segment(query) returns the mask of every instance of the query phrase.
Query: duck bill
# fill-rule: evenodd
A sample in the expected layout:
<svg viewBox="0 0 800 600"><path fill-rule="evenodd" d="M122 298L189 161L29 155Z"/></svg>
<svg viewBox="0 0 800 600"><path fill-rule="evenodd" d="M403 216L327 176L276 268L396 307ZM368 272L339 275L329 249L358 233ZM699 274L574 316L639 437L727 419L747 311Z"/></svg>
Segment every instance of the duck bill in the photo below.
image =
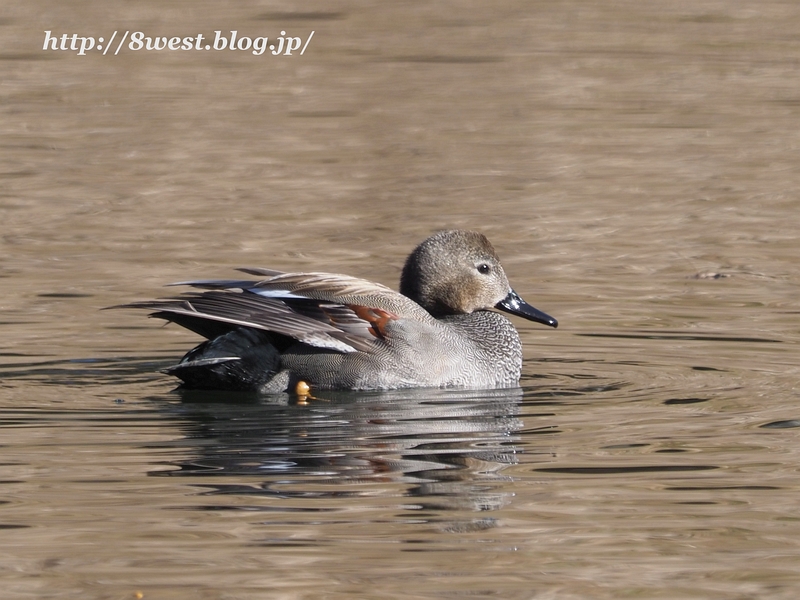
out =
<svg viewBox="0 0 800 600"><path fill-rule="evenodd" d="M495 308L514 315L555 328L558 326L557 320L527 303L515 292L512 289L507 296L495 306Z"/></svg>

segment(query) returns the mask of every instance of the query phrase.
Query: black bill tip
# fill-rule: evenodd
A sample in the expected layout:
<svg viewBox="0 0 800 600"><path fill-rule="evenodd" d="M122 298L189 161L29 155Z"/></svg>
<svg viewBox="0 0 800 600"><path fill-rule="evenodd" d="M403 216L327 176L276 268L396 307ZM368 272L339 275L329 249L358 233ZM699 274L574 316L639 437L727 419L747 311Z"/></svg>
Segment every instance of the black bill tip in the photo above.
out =
<svg viewBox="0 0 800 600"><path fill-rule="evenodd" d="M514 315L555 328L558 326L558 321L554 318L539 310L527 303L515 292L512 289L507 296L494 307Z"/></svg>

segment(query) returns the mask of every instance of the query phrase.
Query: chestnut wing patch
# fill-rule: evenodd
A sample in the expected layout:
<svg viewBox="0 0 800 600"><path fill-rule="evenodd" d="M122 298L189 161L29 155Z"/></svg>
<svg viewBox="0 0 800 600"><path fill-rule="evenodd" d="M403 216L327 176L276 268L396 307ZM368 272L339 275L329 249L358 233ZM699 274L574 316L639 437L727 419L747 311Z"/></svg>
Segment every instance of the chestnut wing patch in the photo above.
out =
<svg viewBox="0 0 800 600"><path fill-rule="evenodd" d="M390 321L399 319L399 317L391 312L376 308L351 304L346 306L363 322L369 323L369 333L375 337L382 340L388 336L386 328Z"/></svg>

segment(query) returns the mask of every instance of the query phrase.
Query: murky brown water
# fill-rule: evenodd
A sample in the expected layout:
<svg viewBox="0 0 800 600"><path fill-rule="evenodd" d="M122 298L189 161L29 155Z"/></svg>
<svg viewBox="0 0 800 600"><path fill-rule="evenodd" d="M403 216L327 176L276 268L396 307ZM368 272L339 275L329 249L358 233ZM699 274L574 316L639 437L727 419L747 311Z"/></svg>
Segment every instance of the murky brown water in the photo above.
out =
<svg viewBox="0 0 800 600"><path fill-rule="evenodd" d="M795 598L800 585L800 267L798 263L800 112L800 5L793 1L509 2L252 2L236 7L209 2L7 2L0 11L0 262L2 339L0 343L0 575L4 598L623 598ZM404 256L416 242L441 227L477 228L493 239L517 291L561 321L558 331L519 322L527 357L521 391L331 394L304 406L288 398L256 400L216 395L182 398L156 369L169 365L197 340L184 331L104 306L161 295L168 281L229 276L236 265L341 271L395 285ZM86 53L41 50L45 31L109 38L115 29L155 36L237 35L313 37L302 57L222 51Z"/></svg>

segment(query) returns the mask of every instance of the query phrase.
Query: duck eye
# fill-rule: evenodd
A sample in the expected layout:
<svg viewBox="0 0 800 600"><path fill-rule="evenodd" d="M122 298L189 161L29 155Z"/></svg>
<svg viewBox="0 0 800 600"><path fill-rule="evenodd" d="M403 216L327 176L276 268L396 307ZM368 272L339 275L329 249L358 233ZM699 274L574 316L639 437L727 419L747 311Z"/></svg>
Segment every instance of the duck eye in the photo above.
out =
<svg viewBox="0 0 800 600"><path fill-rule="evenodd" d="M482 274L485 275L490 273L491 272L491 268L488 264L484 263L482 263L477 266L477 270Z"/></svg>

